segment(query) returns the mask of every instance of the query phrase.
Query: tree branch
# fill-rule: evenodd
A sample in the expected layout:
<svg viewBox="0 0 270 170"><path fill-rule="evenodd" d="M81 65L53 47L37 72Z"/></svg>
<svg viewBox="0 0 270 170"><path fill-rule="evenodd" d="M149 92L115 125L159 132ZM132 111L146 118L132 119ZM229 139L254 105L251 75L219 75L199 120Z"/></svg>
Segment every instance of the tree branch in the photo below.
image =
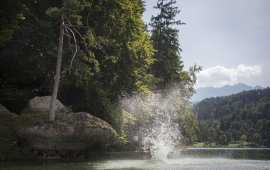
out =
<svg viewBox="0 0 270 170"><path fill-rule="evenodd" d="M70 38L72 38L72 36L71 36L65 26L64 31L65 29L64 34L65 35Z"/></svg>
<svg viewBox="0 0 270 170"><path fill-rule="evenodd" d="M72 28L76 27L77 28L81 28L90 29L90 27L82 26L69 24L65 24L65 26L72 27Z"/></svg>
<svg viewBox="0 0 270 170"><path fill-rule="evenodd" d="M75 45L75 51L71 60L69 68L69 74L72 66L72 65L77 53L77 44L76 37L73 31L72 32L72 28L71 30L70 28L66 26L65 28L66 28L72 33Z"/></svg>
<svg viewBox="0 0 270 170"><path fill-rule="evenodd" d="M89 17L91 8L90 8L87 15L87 19L86 22L88 28L89 26L89 19L88 21Z"/></svg>

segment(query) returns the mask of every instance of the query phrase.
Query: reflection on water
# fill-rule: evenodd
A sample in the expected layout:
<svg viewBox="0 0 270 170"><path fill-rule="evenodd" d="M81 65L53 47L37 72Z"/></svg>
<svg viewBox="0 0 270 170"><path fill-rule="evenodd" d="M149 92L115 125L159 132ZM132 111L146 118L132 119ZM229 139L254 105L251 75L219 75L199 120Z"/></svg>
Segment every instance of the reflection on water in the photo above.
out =
<svg viewBox="0 0 270 170"><path fill-rule="evenodd" d="M270 160L270 148L189 148L185 150L183 150L179 153L181 154L171 156L174 157L190 157L190 156L194 157L213 158L217 157L222 158L241 159L245 159L262 160Z"/></svg>
<svg viewBox="0 0 270 170"><path fill-rule="evenodd" d="M132 170L151 170L158 169L167 170L180 169L187 170L185 169L195 170L204 169L213 170L217 169L221 170L232 169L238 170L239 169L248 170L259 169L263 170L270 169L270 149L225 149L221 148L209 149L196 149L191 148L182 151L181 154L177 154L171 155L171 159L167 159L166 161L161 161L145 159L138 160L140 159L133 160L127 157L124 159L117 159L117 157L101 160L95 161L73 162L44 162L40 163L26 162L16 162L0 163L0 169L3 170L99 170L103 169Z"/></svg>

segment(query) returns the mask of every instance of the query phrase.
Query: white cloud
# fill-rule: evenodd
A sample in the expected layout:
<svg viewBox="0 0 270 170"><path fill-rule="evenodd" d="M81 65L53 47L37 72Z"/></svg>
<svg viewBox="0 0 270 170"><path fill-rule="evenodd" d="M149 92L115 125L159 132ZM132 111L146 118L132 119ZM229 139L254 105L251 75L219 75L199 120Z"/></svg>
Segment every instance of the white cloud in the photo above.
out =
<svg viewBox="0 0 270 170"><path fill-rule="evenodd" d="M227 85L232 85L238 83L245 83L249 84L249 82L253 80L251 79L261 74L262 70L260 66L256 65L252 66L248 66L241 64L234 68L229 68L219 65L212 67L203 69L197 76L198 78L197 84L197 88L202 87L221 87Z"/></svg>

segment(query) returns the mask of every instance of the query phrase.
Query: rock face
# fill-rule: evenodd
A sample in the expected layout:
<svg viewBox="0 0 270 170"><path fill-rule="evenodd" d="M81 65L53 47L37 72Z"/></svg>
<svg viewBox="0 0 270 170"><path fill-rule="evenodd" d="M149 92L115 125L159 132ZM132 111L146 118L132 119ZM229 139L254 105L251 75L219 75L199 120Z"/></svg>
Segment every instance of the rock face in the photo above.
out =
<svg viewBox="0 0 270 170"><path fill-rule="evenodd" d="M0 104L0 147L0 160L2 160L17 159L19 156L19 148L18 148L16 135L14 131L13 126L15 120L17 116L16 114L12 113L9 112L4 106Z"/></svg>
<svg viewBox="0 0 270 170"><path fill-rule="evenodd" d="M44 154L45 153L50 156L55 156L55 152L58 155L63 155L68 152L81 153L89 151L94 150L99 146L105 146L109 142L113 140L115 136L115 132L113 128L106 122L88 113L84 112L72 113L74 112L60 112L56 113L56 122L48 122L48 112L43 112L47 107L50 101L45 98L37 98L41 102L33 102L33 100L36 101L36 98L30 101L29 105L31 113L24 113L18 117L16 131L20 141L22 147L25 152L29 152L30 151ZM59 104L58 109L63 110L64 106L58 101L57 103ZM38 106L34 105L37 103ZM47 101L48 103L43 102Z"/></svg>
<svg viewBox="0 0 270 170"><path fill-rule="evenodd" d="M50 104L51 100L51 96L46 96L38 97L38 96L34 98L29 101L28 105L28 109L29 109L33 112L49 112ZM67 108L58 100L56 100L56 104L55 109L56 112L61 112L66 111Z"/></svg>

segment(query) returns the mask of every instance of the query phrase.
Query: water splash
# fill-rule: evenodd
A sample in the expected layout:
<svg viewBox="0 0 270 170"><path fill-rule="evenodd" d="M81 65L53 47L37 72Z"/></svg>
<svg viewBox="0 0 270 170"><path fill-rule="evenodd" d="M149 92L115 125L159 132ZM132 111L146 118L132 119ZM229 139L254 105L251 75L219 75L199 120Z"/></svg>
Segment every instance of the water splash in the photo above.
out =
<svg viewBox="0 0 270 170"><path fill-rule="evenodd" d="M165 116L166 118L164 119L160 119L160 117L155 117L153 118L153 122L150 127L143 127L141 128L142 136L142 142L144 147L148 147L150 150L151 155L152 159L161 160L167 160L167 157L170 152L172 152L176 144L179 142L180 138L180 132L178 128L178 124L172 122L169 117L167 117L168 115ZM164 116L163 114L162 117L164 117Z"/></svg>
<svg viewBox="0 0 270 170"><path fill-rule="evenodd" d="M180 142L181 138L181 134L178 126L180 114L184 111L183 109L187 103L184 99L181 91L177 89L178 90L171 90L164 93L159 93L146 97L144 97L138 94L126 97L123 101L123 110L133 115L137 119L136 124L131 127L127 128L127 132L131 137L131 138L135 136L140 139L141 144L141 148L145 150L150 150L152 159L161 160L166 160L169 153L173 151L176 145Z"/></svg>

